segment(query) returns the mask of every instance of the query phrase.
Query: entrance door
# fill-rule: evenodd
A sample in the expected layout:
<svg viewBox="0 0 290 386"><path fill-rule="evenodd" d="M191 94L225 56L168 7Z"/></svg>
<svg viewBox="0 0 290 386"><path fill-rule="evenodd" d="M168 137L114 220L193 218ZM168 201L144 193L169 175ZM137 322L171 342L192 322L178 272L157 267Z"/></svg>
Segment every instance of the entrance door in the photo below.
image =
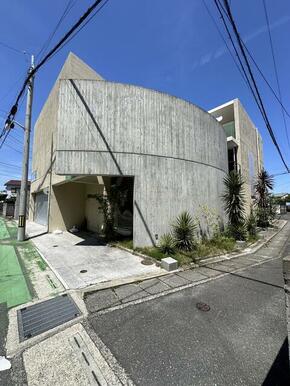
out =
<svg viewBox="0 0 290 386"><path fill-rule="evenodd" d="M34 221L39 224L43 225L47 225L48 209L48 195L42 192L40 192L36 194L35 199L35 214Z"/></svg>

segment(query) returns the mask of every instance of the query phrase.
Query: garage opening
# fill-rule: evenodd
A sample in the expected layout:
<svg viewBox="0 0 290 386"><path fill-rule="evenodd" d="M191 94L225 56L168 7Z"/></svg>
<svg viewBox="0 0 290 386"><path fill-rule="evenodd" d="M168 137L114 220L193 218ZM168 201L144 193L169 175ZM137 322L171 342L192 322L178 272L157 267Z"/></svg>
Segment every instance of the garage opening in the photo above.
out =
<svg viewBox="0 0 290 386"><path fill-rule="evenodd" d="M51 210L54 211L50 221L50 232L58 229L71 231L84 234L88 232L98 237L102 236L106 235L106 215L104 211L104 201L106 203L111 216L111 222L113 230L113 237L117 240L121 238L133 238L133 203L134 177L108 176L91 176L77 176L72 178L67 182L53 186L53 191L55 198L55 202L52 200ZM43 203L42 197L38 197L38 201ZM44 216L38 216L41 222ZM103 237L99 240L104 240Z"/></svg>
<svg viewBox="0 0 290 386"><path fill-rule="evenodd" d="M46 226L47 226L48 222L48 195L42 191L35 194L35 208L34 221L39 224Z"/></svg>

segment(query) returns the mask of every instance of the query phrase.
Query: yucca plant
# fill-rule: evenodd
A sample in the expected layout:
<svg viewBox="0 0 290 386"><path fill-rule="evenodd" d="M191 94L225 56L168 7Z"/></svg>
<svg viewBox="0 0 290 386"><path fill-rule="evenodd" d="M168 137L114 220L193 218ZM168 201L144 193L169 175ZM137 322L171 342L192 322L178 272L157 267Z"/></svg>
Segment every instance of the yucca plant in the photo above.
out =
<svg viewBox="0 0 290 386"><path fill-rule="evenodd" d="M196 225L188 211L184 211L177 217L175 221L172 225L173 232L173 236L176 247L184 251L192 251L195 246L195 235Z"/></svg>
<svg viewBox="0 0 290 386"><path fill-rule="evenodd" d="M245 215L245 199L244 184L244 180L240 172L232 171L224 178L225 192L222 197L224 203L224 207L226 212L228 216L230 226L238 226L244 223Z"/></svg>
<svg viewBox="0 0 290 386"><path fill-rule="evenodd" d="M171 233L167 233L163 235L162 235L159 242L158 247L159 250L163 253L167 255L170 255L175 253L175 242L173 237Z"/></svg>
<svg viewBox="0 0 290 386"><path fill-rule="evenodd" d="M268 172L263 168L258 175L257 180L255 186L256 195L257 213L257 221L259 226L264 227L270 226L269 225L272 213L271 208L270 195L269 191L273 189L274 185L274 181L272 176L268 174Z"/></svg>

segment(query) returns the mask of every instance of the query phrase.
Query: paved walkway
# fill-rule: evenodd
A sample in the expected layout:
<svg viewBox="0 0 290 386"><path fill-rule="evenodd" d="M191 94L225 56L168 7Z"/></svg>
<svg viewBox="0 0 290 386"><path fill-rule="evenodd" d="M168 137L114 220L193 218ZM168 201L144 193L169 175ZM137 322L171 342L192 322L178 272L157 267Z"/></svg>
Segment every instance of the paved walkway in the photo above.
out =
<svg viewBox="0 0 290 386"><path fill-rule="evenodd" d="M33 238L32 240L47 262L68 289L80 289L95 284L102 283L114 280L128 279L138 276L152 276L166 272L154 264L150 265L145 265L141 264L143 258L125 251L102 244L93 236L74 234L68 232L64 232L60 234L47 233Z"/></svg>
<svg viewBox="0 0 290 386"><path fill-rule="evenodd" d="M285 227L268 243L255 253L212 264L208 264L201 267L175 273L157 278L147 280L137 283L124 285L117 287L85 294L85 298L86 304L89 312L97 312L112 307L118 307L129 302L136 301L146 298L150 299L157 296L162 296L167 293L173 292L179 289L196 285L213 279L231 273L247 268L254 265L263 263L272 258L277 256L281 251L289 235L290 225L288 222Z"/></svg>
<svg viewBox="0 0 290 386"><path fill-rule="evenodd" d="M0 217L0 303L6 303L8 308L29 302L33 299L39 299L54 295L63 290L63 287L45 263L31 242L32 241L17 242L17 227L16 222L7 220Z"/></svg>
<svg viewBox="0 0 290 386"><path fill-rule="evenodd" d="M32 297L28 285L23 268L21 267L15 246L14 234L16 230L16 226L14 222L7 222L0 218L0 303L7 303L8 308L30 301ZM9 227L5 226L9 223Z"/></svg>

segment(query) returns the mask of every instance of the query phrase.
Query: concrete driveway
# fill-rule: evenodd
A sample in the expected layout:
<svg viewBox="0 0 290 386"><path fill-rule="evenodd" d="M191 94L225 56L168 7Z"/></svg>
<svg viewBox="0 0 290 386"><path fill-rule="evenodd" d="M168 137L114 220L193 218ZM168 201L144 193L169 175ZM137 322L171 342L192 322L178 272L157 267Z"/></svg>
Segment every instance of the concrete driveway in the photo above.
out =
<svg viewBox="0 0 290 386"><path fill-rule="evenodd" d="M150 277L166 272L154 264L150 265L145 265L141 264L142 258L125 251L105 245L101 245L99 241L94 237L88 237L84 238L79 235L66 232L61 234L43 233L46 228L30 223L27 228L29 235L33 235L31 239L43 257L65 287L69 289L74 289L83 288L95 284L111 281L130 279L134 277Z"/></svg>

